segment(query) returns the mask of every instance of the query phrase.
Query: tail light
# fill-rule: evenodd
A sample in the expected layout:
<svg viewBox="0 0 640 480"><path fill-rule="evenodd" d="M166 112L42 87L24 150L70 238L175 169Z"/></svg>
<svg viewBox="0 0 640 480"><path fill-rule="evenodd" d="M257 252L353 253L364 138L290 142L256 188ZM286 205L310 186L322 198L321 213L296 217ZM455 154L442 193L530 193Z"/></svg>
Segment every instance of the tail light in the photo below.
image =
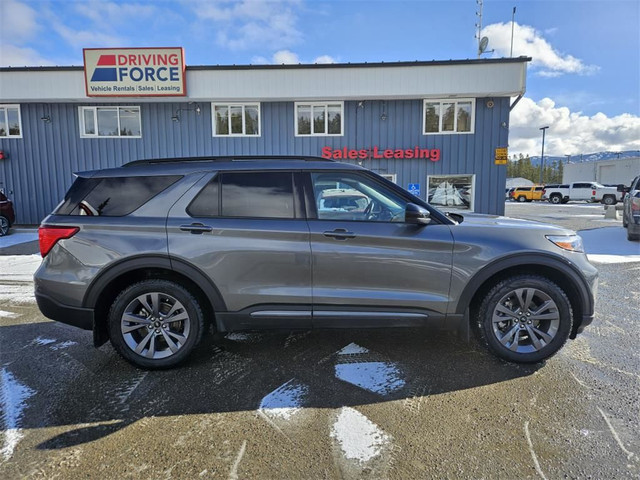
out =
<svg viewBox="0 0 640 480"><path fill-rule="evenodd" d="M640 215L640 193L636 194L631 200L631 210L635 213L633 214L639 213Z"/></svg>
<svg viewBox="0 0 640 480"><path fill-rule="evenodd" d="M39 243L41 256L44 258L59 240L69 238L79 231L79 227L55 226L48 226L40 226L39 231Z"/></svg>
<svg viewBox="0 0 640 480"><path fill-rule="evenodd" d="M592 196L596 197L595 196L596 194L596 190L592 190Z"/></svg>

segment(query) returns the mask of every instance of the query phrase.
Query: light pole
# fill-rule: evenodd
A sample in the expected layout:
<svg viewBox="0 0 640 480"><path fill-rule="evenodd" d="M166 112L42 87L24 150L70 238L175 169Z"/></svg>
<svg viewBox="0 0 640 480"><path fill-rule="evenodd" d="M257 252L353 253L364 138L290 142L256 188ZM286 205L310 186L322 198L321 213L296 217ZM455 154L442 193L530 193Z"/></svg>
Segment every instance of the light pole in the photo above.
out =
<svg viewBox="0 0 640 480"><path fill-rule="evenodd" d="M549 126L545 126L538 129L543 131L542 132L542 149L541 156L540 175L540 179L539 184L543 184L544 159L544 153L545 133Z"/></svg>

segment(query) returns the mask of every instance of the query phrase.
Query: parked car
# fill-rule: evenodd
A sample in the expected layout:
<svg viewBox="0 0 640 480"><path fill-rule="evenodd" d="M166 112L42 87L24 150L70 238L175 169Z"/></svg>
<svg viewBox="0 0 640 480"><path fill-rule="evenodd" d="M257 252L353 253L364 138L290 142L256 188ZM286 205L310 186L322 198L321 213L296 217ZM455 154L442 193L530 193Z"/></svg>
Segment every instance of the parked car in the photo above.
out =
<svg viewBox="0 0 640 480"><path fill-rule="evenodd" d="M590 202L600 202L606 205L614 205L623 198L617 188L613 187L606 187L596 182L574 182L569 184L562 184L554 188L547 186L545 194L543 198L554 204L566 203L569 201L580 200Z"/></svg>
<svg viewBox="0 0 640 480"><path fill-rule="evenodd" d="M505 200L510 200L511 198L511 191L512 193L515 189L515 187L510 187L512 188L505 188Z"/></svg>
<svg viewBox="0 0 640 480"><path fill-rule="evenodd" d="M510 193L512 200L520 202L530 202L534 200L542 200L544 193L544 186L537 186L533 185L535 186L517 187Z"/></svg>
<svg viewBox="0 0 640 480"><path fill-rule="evenodd" d="M435 326L441 328L474 327L493 354L513 362L538 362L552 355L593 321L597 272L583 252L581 238L568 229L533 222L473 214L445 214L391 182L363 168L314 157L236 157L230 158L135 161L119 168L80 173L60 205L44 219L39 229L42 263L34 276L36 300L45 317L93 331L94 346L109 341L123 358L142 368L168 368L188 358L208 327L220 332L277 328L295 329ZM358 202L366 198L366 206L350 210L351 219L334 219L334 210L318 208L323 199L332 198L338 189Z"/></svg>
<svg viewBox="0 0 640 480"><path fill-rule="evenodd" d="M627 240L634 241L640 240L640 175L633 179L629 187L624 189L626 194L624 198L623 209L623 225L627 230Z"/></svg>
<svg viewBox="0 0 640 480"><path fill-rule="evenodd" d="M15 214L12 201L2 192L0 190L0 236L7 235L11 227L15 222Z"/></svg>

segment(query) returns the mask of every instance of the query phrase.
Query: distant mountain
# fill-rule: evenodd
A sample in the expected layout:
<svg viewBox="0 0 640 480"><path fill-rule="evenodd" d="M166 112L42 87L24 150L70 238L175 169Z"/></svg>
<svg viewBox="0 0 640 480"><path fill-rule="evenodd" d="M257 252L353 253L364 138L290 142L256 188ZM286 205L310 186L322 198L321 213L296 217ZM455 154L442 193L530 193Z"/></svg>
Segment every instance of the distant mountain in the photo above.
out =
<svg viewBox="0 0 640 480"><path fill-rule="evenodd" d="M640 151L613 152L609 151L585 154L581 155L572 155L569 161L572 163L589 162L603 160L614 160L620 158L620 159L634 157L640 157ZM545 155L545 165L549 165L553 163L554 160L558 162L561 161L566 164L568 159L566 156L549 156ZM540 156L535 156L530 158L532 165L538 166L540 163Z"/></svg>

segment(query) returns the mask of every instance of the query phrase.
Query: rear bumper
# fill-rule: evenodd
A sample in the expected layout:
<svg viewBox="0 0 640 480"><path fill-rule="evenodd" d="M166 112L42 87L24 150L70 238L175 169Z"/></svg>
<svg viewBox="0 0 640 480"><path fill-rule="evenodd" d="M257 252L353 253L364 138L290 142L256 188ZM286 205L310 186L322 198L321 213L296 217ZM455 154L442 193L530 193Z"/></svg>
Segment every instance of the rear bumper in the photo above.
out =
<svg viewBox="0 0 640 480"><path fill-rule="evenodd" d="M43 315L50 319L86 330L93 330L94 320L94 313L93 309L74 307L62 304L43 294L36 293L35 295L38 306Z"/></svg>

